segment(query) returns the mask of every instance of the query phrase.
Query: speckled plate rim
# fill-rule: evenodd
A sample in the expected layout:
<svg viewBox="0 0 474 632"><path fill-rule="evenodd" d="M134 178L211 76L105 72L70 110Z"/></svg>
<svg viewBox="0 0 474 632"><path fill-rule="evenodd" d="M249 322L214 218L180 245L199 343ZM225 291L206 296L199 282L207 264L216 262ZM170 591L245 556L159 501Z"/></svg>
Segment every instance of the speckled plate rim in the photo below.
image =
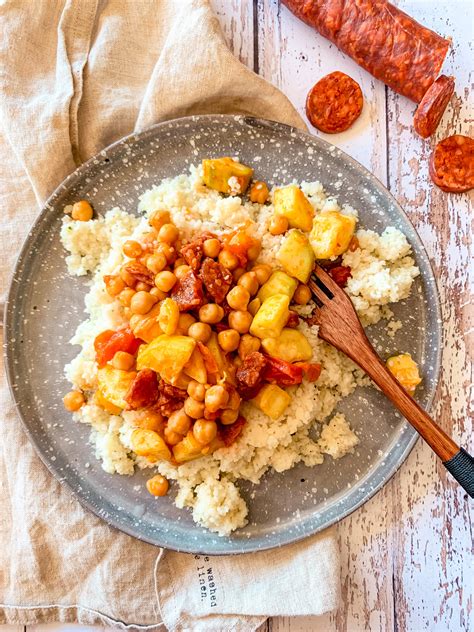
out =
<svg viewBox="0 0 474 632"><path fill-rule="evenodd" d="M405 420L396 441L386 455L397 458L386 459L358 481L357 487L351 489L351 503L344 508L348 490L343 490L320 510L327 515L316 527L299 533L291 532L279 542L257 547L248 546L236 547L216 553L185 546L179 548L171 547L166 543L137 534L112 517L101 515L96 507L82 496L70 481L61 476L54 464L41 449L23 414L22 403L17 400L13 386L13 367L14 359L9 342L12 329L13 314L15 309L13 300L17 272L30 249L30 243L47 213L54 209L55 202L63 195L65 190L75 185L95 162L106 155L112 160L114 152L127 143L154 137L157 131L172 124L178 126L203 121L218 120L223 122L238 121L253 127L269 127L315 143L323 154L334 146L324 139L279 122L244 115L206 114L168 120L151 126L140 132L134 132L114 142L93 156L65 178L48 198L33 224L22 246L12 273L4 309L4 360L9 389L23 427L38 456L49 471L71 494L82 506L114 528L141 541L180 552L211 555L235 555L271 549L300 541L333 525L348 516L370 499L394 476L410 453L419 438L418 434ZM359 162L338 148L340 157L369 180L382 196L386 198L404 221L411 226L413 233L411 237L424 257L428 274L423 275L423 283L431 287L431 298L435 299L431 307L437 324L435 338L438 342L434 356L433 384L426 394L426 410L431 408L437 389L442 358L443 334L439 293L432 265L418 232L403 209L383 183ZM363 484L370 481L370 486Z"/></svg>

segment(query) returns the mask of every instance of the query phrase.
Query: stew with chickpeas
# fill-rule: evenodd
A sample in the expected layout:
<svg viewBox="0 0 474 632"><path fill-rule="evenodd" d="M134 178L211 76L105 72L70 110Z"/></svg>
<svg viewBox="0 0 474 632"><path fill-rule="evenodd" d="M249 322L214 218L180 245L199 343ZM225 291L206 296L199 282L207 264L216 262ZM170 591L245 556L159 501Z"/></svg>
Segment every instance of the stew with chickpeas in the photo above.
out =
<svg viewBox="0 0 474 632"><path fill-rule="evenodd" d="M118 302L128 325L116 331L104 331L95 338L95 348L98 371L98 389L87 398L114 415L126 410L136 411L136 427L131 436L131 447L135 453L154 463L164 459L178 465L232 445L241 434L246 422L240 411L242 401L250 400L271 418L278 418L292 400L285 388L301 383L304 378L314 382L319 376L321 366L310 362L309 342L298 328L299 317L290 305L302 306L309 302L312 294L306 284L280 268L257 262L261 249L261 242L244 227L225 234L204 233L186 241L168 211L159 210L149 217L150 230L138 241L127 239L122 246L124 261L117 273L104 276L104 285L108 294ZM204 171L206 185L226 193L245 192L252 175L244 164L236 168L231 158L207 162ZM275 214L268 228L272 234L283 234L295 223L282 214ZM268 200L269 190L264 182L254 182L250 189L249 200L262 204ZM167 493L168 483L162 475L156 475L147 482L150 494L161 497ZM64 397L64 406L75 412L86 402L85 394L74 390ZM85 201L74 206L77 220L88 221L92 216ZM235 176L230 192L226 183ZM227 175L224 181L221 177L222 168Z"/></svg>

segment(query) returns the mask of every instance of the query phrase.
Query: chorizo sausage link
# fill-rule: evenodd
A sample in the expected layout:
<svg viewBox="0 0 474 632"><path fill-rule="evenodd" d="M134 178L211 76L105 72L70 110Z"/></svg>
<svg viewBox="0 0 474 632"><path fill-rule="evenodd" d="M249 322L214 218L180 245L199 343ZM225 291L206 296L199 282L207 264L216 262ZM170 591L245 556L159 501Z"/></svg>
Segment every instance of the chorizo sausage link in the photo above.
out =
<svg viewBox="0 0 474 632"><path fill-rule="evenodd" d="M451 42L418 23L409 16L385 0L282 0L293 13L335 44L339 49L348 55L362 67L394 90L418 103L435 80L440 70L449 48Z"/></svg>

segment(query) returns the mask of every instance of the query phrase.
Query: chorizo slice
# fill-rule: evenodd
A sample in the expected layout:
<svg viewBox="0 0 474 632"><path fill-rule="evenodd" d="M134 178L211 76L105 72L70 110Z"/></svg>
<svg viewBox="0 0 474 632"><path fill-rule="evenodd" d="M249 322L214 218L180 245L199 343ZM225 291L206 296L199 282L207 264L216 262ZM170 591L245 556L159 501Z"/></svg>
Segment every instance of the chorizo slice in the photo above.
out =
<svg viewBox="0 0 474 632"><path fill-rule="evenodd" d="M215 238L214 234L209 232L205 232L194 240L182 246L180 253L187 263L196 273L199 270L204 253L204 242L208 239Z"/></svg>
<svg viewBox="0 0 474 632"><path fill-rule="evenodd" d="M133 410L153 406L156 402L159 396L158 381L156 373L150 369L144 369L139 371L130 386L124 398L127 403L129 409Z"/></svg>
<svg viewBox="0 0 474 632"><path fill-rule="evenodd" d="M255 397L263 384L263 376L267 366L267 361L265 356L256 350L246 356L241 366L237 369L236 373L237 389L242 398L247 400Z"/></svg>
<svg viewBox="0 0 474 632"><path fill-rule="evenodd" d="M216 303L222 303L224 300L233 282L233 277L231 272L221 264L210 258L207 258L203 261L199 275L209 295L213 298Z"/></svg>
<svg viewBox="0 0 474 632"><path fill-rule="evenodd" d="M308 94L306 102L306 114L312 125L323 132L332 134L342 132L348 129L360 115L363 105L363 96L359 84L349 76L339 71L336 71L325 76L316 83Z"/></svg>
<svg viewBox="0 0 474 632"><path fill-rule="evenodd" d="M235 442L242 432L244 427L247 423L245 418L241 414L234 423L230 425L221 426L220 431L220 436L224 443L226 447L229 447Z"/></svg>
<svg viewBox="0 0 474 632"><path fill-rule="evenodd" d="M382 0L283 0L283 4L299 18L314 28L362 67L397 92L418 103L435 80L439 73L450 46L450 41L418 23L408 15L389 2Z"/></svg>
<svg viewBox="0 0 474 632"><path fill-rule="evenodd" d="M180 409L184 404L184 402L187 397L187 392L184 390L165 383L162 380L158 385L159 395L157 406L163 416L168 417L175 411Z"/></svg>
<svg viewBox="0 0 474 632"><path fill-rule="evenodd" d="M427 138L433 134L436 130L446 108L454 92L455 82L453 77L441 75L426 92L415 113L413 121L415 130L420 137Z"/></svg>
<svg viewBox="0 0 474 632"><path fill-rule="evenodd" d="M193 309L197 309L201 306L203 299L203 293L202 282L191 269L184 275L178 281L174 286L171 293L171 297L178 305L180 312L188 311Z"/></svg>
<svg viewBox="0 0 474 632"><path fill-rule="evenodd" d="M463 135L453 135L443 140L437 144L432 154L429 165L430 175L434 183L445 192L460 193L468 191L474 187L474 139Z"/></svg>

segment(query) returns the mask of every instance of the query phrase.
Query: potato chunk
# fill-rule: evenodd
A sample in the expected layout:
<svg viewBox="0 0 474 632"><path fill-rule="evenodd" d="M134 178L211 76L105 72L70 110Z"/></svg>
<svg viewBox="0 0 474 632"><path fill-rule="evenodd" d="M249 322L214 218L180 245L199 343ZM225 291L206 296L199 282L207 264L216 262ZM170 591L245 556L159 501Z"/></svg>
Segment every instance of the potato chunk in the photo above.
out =
<svg viewBox="0 0 474 632"><path fill-rule="evenodd" d="M283 328L286 324L289 316L289 299L287 295L281 294L275 294L265 300L255 315L250 328L250 333L255 336L261 339L272 338L277 338L281 333Z"/></svg>
<svg viewBox="0 0 474 632"><path fill-rule="evenodd" d="M192 430L189 430L186 436L178 443L173 448L173 455L177 463L183 463L200 457L202 454L203 447L195 438Z"/></svg>
<svg viewBox="0 0 474 632"><path fill-rule="evenodd" d="M262 303L268 298L276 294L282 294L287 295L290 301L292 299L298 284L296 280L281 270L274 271L269 279L262 286L259 291L257 296Z"/></svg>
<svg viewBox="0 0 474 632"><path fill-rule="evenodd" d="M206 384L207 380L207 373L204 362L203 358L198 348L195 348L191 355L190 360L186 364L183 369L185 374L198 382L202 384Z"/></svg>
<svg viewBox="0 0 474 632"><path fill-rule="evenodd" d="M281 333L277 338L266 338L262 340L262 348L270 355L288 362L309 361L312 357L312 347L302 332L296 329L288 328L284 328Z"/></svg>
<svg viewBox="0 0 474 632"><path fill-rule="evenodd" d="M275 190L273 197L274 211L276 215L280 215L286 217L291 228L298 228L307 232L311 230L314 210L311 204L302 191L295 185L289 185L289 186Z"/></svg>
<svg viewBox="0 0 474 632"><path fill-rule="evenodd" d="M419 374L418 366L408 353L390 357L385 364L389 370L409 394L414 394L416 387L420 384L422 380Z"/></svg>
<svg viewBox="0 0 474 632"><path fill-rule="evenodd" d="M98 380L97 403L107 410L109 409L104 405L104 401L115 408L124 409L128 406L124 398L131 384L136 376L136 372L132 371L130 372L117 369L109 365L98 370Z"/></svg>
<svg viewBox="0 0 474 632"><path fill-rule="evenodd" d="M146 315L134 314L133 313L130 319L130 326L135 336L149 343L164 332L162 330L158 321L160 313L160 303L157 303Z"/></svg>
<svg viewBox="0 0 474 632"><path fill-rule="evenodd" d="M337 211L331 211L319 214L314 218L312 230L309 239L317 260L318 259L330 259L338 256L344 253L348 247L355 230L356 220L354 217L344 215Z"/></svg>
<svg viewBox="0 0 474 632"><path fill-rule="evenodd" d="M137 370L149 368L160 374L162 378L171 383L176 379L190 359L196 345L196 341L188 336L175 335L169 336L163 334L148 344L140 346L137 358Z"/></svg>
<svg viewBox="0 0 474 632"><path fill-rule="evenodd" d="M204 184L210 188L223 193L238 195L245 193L253 174L253 169L245 165L235 161L229 157L224 157L215 159L206 159L202 161L203 171L203 178Z"/></svg>
<svg viewBox="0 0 474 632"><path fill-rule="evenodd" d="M278 386L273 384L265 384L255 398L250 401L269 417L274 420L278 419L284 412L291 402L291 396L284 390Z"/></svg>
<svg viewBox="0 0 474 632"><path fill-rule="evenodd" d="M131 435L131 446L133 451L139 456L147 457L155 461L162 460L171 461L171 453L163 438L156 432L152 430L141 428L136 428Z"/></svg>
<svg viewBox="0 0 474 632"><path fill-rule="evenodd" d="M277 254L277 259L288 274L296 278L303 283L307 283L314 265L315 256L312 248L306 235L298 230L293 229L286 236Z"/></svg>

